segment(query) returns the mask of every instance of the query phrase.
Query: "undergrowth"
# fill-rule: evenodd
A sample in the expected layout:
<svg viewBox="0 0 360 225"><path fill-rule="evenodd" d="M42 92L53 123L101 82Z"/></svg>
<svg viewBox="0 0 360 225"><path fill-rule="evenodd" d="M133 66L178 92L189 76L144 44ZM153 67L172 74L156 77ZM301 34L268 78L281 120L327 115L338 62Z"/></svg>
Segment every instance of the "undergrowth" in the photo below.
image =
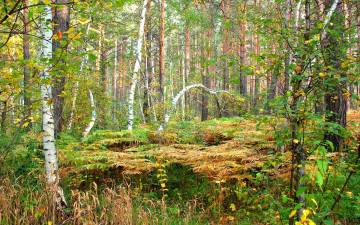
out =
<svg viewBox="0 0 360 225"><path fill-rule="evenodd" d="M69 134L61 134L58 143L60 162L60 175L69 207L63 214L55 214L54 204L45 183L43 153L35 138L26 145L20 145L10 152L0 169L1 180L0 189L0 224L62 224L287 224L294 204L289 196L291 158L288 152L280 152L276 141L280 136L273 136L274 118L264 116L247 119L243 118L224 118L198 123L193 121L187 122L170 123L165 132L157 132L154 124L140 126L133 131L123 131L97 130L82 142L78 142ZM307 163L307 187L305 194L308 206L312 210L309 217L317 224L324 220L328 224L356 224L360 219L360 192L359 185L360 175L356 172L349 181L345 191L340 192L341 185L345 183L351 170L358 170L355 164L356 152L349 147L346 154L329 153L327 164L333 169L327 171L328 175L322 187L314 177L319 171L315 161L321 156L315 154ZM341 198L341 203L331 208L339 194ZM349 140L349 146L353 146L357 139ZM314 127L314 133L319 131Z"/></svg>

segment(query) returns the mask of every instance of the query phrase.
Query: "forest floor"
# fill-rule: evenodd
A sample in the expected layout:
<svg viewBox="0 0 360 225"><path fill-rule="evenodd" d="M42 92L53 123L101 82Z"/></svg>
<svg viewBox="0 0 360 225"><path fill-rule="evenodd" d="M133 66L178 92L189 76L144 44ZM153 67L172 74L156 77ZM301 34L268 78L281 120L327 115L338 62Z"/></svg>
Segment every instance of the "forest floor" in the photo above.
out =
<svg viewBox="0 0 360 225"><path fill-rule="evenodd" d="M96 172L98 177L102 176L99 170L108 171L114 171L115 178L124 175L141 175L149 173L159 166L159 160L153 159L161 159L161 163L178 163L191 168L193 172L203 175L215 182L223 182L235 179L239 181L252 179L254 177L247 171L261 171L266 164L268 168L265 172L274 177L283 179L285 181L289 179L291 167L291 155L289 151L280 152L279 147L273 135L277 125L285 120L271 117L263 116L261 120L255 116L251 120L237 117L216 119L203 122L195 121L191 122L175 121L171 122L165 131L157 132L155 125L140 125L135 131L124 131L116 132L100 130L96 131L81 143L74 143L66 146L59 157L63 165L61 175L66 176L72 172L71 168L75 165L78 170L77 173L82 170L92 173ZM360 112L354 111L348 114L349 131L353 132L353 136L359 136ZM328 153L328 157L335 157L337 153ZM309 157L313 162L317 157ZM109 178L108 172L103 178Z"/></svg>
<svg viewBox="0 0 360 225"><path fill-rule="evenodd" d="M286 145L281 153L282 139L291 144L287 133L278 132L278 126L284 125L284 119L262 115L258 116L213 119L204 122L196 121L170 121L165 131L158 132L155 124L140 124L132 131L124 130L120 131L96 130L84 140L80 142L68 134L63 134L58 142L61 181L70 206L68 218L55 217L52 210L51 198L47 189L43 173L44 164L41 151L34 146L16 150L3 167L4 171L14 171L3 173L3 184L0 184L0 222L11 223L46 224L50 221L57 224L288 224L289 215L294 208L289 192L291 176L291 153ZM346 179L348 168L353 158L355 146L359 144L360 132L360 111L353 111L348 114L348 123L349 137L345 140L349 147L346 153L331 152L327 154L327 164L336 170L328 170L326 190L318 187L316 176L319 171L317 164L320 155L315 152L308 159L306 164L308 208L313 210L308 217L317 222L322 221ZM348 183L348 187L334 211L327 219L333 224L355 224L360 218L360 203L359 172ZM321 139L318 134L319 122L309 122L304 148L311 152L313 140Z"/></svg>

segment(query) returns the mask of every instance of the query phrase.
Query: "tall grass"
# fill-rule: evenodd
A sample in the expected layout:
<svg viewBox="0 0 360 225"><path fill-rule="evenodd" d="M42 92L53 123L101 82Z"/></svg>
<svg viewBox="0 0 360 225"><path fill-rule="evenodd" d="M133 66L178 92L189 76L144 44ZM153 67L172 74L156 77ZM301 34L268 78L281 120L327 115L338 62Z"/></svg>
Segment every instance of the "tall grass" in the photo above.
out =
<svg viewBox="0 0 360 225"><path fill-rule="evenodd" d="M27 178L21 177L13 179L8 176L1 177L3 182L0 185L0 224L103 224L190 224L192 220L192 203L187 204L188 210L175 210L177 205L171 206L167 206L164 201L149 200L136 193L132 190L131 185L125 184L99 191L95 182L88 191L72 190L67 197L69 208L65 211L61 213L56 212L54 202L50 191L46 186L45 180L43 175L37 176L38 182L36 186L28 185L24 182Z"/></svg>

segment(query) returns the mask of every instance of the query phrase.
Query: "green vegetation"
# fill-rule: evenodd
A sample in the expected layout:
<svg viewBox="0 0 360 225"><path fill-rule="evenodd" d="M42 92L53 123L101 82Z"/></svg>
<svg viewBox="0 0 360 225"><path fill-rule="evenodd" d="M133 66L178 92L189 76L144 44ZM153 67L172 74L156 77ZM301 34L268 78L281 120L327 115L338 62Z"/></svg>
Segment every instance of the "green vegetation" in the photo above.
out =
<svg viewBox="0 0 360 225"><path fill-rule="evenodd" d="M64 139L59 139L60 175L69 206L66 217L53 218L51 210L51 196L44 182L44 174L42 154L37 145L19 146L8 156L1 169L1 175L4 181L0 188L2 224L15 223L20 220L32 223L46 223L50 220L60 224L85 223L121 222L127 224L205 224L210 223L229 224L283 224L288 222L293 199L289 198L289 188L291 164L291 156L288 152L282 153L278 150L271 126L275 126L273 117L264 117L262 121L268 123L260 126L254 123L260 119L256 117L245 118L233 117L199 123L189 122L171 123L166 131L158 133L153 131L154 125L145 125L131 132L127 131L114 132L98 130L94 132L85 140L77 142L68 135L63 135ZM307 185L304 191L310 213L308 218L318 224L328 215L325 222L331 225L335 220L344 223L355 224L360 218L360 202L359 173L352 174L344 191L340 190L348 178L350 172L357 169L353 166L358 154L355 150L355 142L350 141L347 154L339 153L328 153L325 157L327 168L319 167L319 160L323 159L320 151L307 161ZM341 196L341 202L331 209L337 196ZM322 183L318 178L318 172L325 173ZM159 139L156 142L155 133Z"/></svg>

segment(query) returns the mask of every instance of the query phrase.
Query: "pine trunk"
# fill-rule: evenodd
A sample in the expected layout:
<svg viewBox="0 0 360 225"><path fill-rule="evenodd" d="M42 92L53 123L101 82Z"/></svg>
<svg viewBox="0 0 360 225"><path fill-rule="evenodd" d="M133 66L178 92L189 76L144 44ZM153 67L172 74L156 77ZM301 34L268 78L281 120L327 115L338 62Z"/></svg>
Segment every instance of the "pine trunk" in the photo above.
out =
<svg viewBox="0 0 360 225"><path fill-rule="evenodd" d="M55 3L58 4L63 4L60 6L56 6L54 9L54 32L57 36L57 39L52 39L52 48L53 58L58 58L59 65L60 65L56 71L56 75L53 76L54 81L52 95L54 106L54 119L55 133L56 137L62 130L63 120L63 111L64 97L62 96L64 91L66 72L65 73L66 64L65 60L61 57L66 51L66 46L68 45L63 46L60 41L69 41L66 39L68 35L66 32L69 30L70 22L70 9L68 6L69 0L56 0Z"/></svg>

